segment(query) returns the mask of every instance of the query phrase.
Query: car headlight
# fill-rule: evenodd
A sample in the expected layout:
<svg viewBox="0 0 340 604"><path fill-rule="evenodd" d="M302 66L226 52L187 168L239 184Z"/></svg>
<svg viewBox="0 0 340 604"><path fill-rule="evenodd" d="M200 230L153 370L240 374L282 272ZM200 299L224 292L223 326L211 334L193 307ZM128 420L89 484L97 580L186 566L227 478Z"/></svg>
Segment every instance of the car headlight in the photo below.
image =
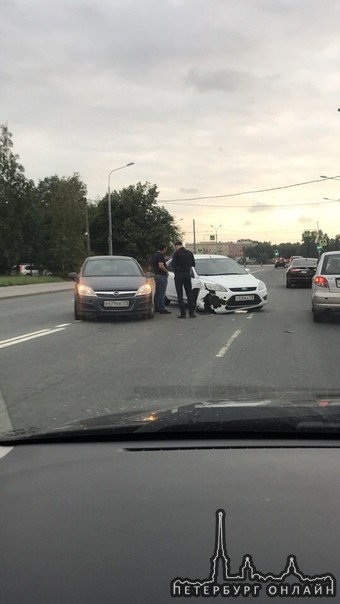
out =
<svg viewBox="0 0 340 604"><path fill-rule="evenodd" d="M145 283L140 287L139 288L136 293L136 296L147 295L151 294L152 290L152 288L150 284L149 283Z"/></svg>
<svg viewBox="0 0 340 604"><path fill-rule="evenodd" d="M91 287L84 285L80 284L82 285L78 285L78 294L81 296L87 296L96 297L96 295L94 291Z"/></svg>
<svg viewBox="0 0 340 604"><path fill-rule="evenodd" d="M265 290L266 288L266 286L264 282L260 281L258 283L258 289L261 290Z"/></svg>
<svg viewBox="0 0 340 604"><path fill-rule="evenodd" d="M204 283L202 284L206 289L214 291L227 292L228 290L222 286L218 284L210 283Z"/></svg>

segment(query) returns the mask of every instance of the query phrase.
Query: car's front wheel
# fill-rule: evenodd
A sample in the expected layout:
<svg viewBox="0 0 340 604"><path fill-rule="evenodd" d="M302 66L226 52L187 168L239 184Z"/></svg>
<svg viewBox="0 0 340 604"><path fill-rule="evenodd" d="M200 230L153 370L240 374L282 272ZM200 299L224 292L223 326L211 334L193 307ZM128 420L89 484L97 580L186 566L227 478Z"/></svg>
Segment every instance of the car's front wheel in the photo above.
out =
<svg viewBox="0 0 340 604"><path fill-rule="evenodd" d="M318 323L322 322L322 312L318 311L316 311L313 307L312 309L313 317L313 321Z"/></svg>
<svg viewBox="0 0 340 604"><path fill-rule="evenodd" d="M74 303L74 319L77 321L82 319L82 315L79 312L78 308L78 304L75 298Z"/></svg>

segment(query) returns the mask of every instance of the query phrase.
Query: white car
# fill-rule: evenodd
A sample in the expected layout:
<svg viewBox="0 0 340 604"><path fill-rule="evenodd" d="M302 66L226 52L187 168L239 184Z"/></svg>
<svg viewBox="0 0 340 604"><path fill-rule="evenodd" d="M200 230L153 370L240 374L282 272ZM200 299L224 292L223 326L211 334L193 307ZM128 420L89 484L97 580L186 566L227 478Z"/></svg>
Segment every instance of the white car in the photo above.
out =
<svg viewBox="0 0 340 604"><path fill-rule="evenodd" d="M312 285L312 309L314 322L321 322L324 315L332 313L340 313L340 251L335 251L331 252L324 252L321 256L319 260L315 275L314 274Z"/></svg>
<svg viewBox="0 0 340 604"><path fill-rule="evenodd" d="M267 289L265 284L256 278L234 260L226 256L202 254L194 256L196 265L192 270L192 289L198 310L219 313L233 312L238 309L262 308L267 302ZM177 297L174 280L174 274L171 268L171 259L167 264L169 275L166 293L166 303L177 302ZM185 295L183 300L187 301Z"/></svg>

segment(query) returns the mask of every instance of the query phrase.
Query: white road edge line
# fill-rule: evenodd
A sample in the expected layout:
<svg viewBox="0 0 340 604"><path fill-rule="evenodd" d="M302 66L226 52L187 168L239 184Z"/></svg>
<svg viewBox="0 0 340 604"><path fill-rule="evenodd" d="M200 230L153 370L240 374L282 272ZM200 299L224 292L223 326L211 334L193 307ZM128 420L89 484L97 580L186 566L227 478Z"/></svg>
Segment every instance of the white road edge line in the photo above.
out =
<svg viewBox="0 0 340 604"><path fill-rule="evenodd" d="M63 331L67 328L64 327L62 328L54 328L56 329L45 330L41 332L33 334L28 334L27 336L23 336L11 341L4 341L4 343L0 343L0 349L15 345L21 343L34 339L48 335Z"/></svg>
<svg viewBox="0 0 340 604"><path fill-rule="evenodd" d="M0 341L0 344L4 344L8 342L13 342L21 339L25 337L32 336L38 334L44 333L49 331L49 329L45 329L25 334L11 338L4 340Z"/></svg>
<svg viewBox="0 0 340 604"><path fill-rule="evenodd" d="M226 345L223 347L221 349L216 356L216 357L220 358L223 357L234 341L242 332L241 330L236 330L232 336L229 339Z"/></svg>
<svg viewBox="0 0 340 604"><path fill-rule="evenodd" d="M4 398L0 389L0 424L2 433L8 433L13 432L13 427L8 411ZM0 458L9 452L12 448L4 447L0 447Z"/></svg>

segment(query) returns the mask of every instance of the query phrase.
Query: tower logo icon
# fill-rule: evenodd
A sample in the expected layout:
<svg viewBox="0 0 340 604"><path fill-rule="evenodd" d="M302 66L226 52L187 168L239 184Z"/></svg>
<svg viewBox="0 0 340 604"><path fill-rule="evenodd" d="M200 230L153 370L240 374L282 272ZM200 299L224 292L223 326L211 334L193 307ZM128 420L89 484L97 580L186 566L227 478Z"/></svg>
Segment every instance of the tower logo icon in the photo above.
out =
<svg viewBox="0 0 340 604"><path fill-rule="evenodd" d="M238 573L232 574L230 568L230 558L227 553L225 534L225 512L222 508L216 511L215 545L213 554L210 560L210 572L207 579L191 579L178 577L171 581L170 590L172 597L214 597L219 596L230 597L247 596L258 597L263 589L270 598L277 597L285 598L298 597L307 598L334 597L336 593L336 580L333 574L329 573L312 576L304 574L300 569L295 555L290 554L282 571L277 574L260 572L256 567L250 554L244 554ZM222 567L222 577L218 576L218 567Z"/></svg>

